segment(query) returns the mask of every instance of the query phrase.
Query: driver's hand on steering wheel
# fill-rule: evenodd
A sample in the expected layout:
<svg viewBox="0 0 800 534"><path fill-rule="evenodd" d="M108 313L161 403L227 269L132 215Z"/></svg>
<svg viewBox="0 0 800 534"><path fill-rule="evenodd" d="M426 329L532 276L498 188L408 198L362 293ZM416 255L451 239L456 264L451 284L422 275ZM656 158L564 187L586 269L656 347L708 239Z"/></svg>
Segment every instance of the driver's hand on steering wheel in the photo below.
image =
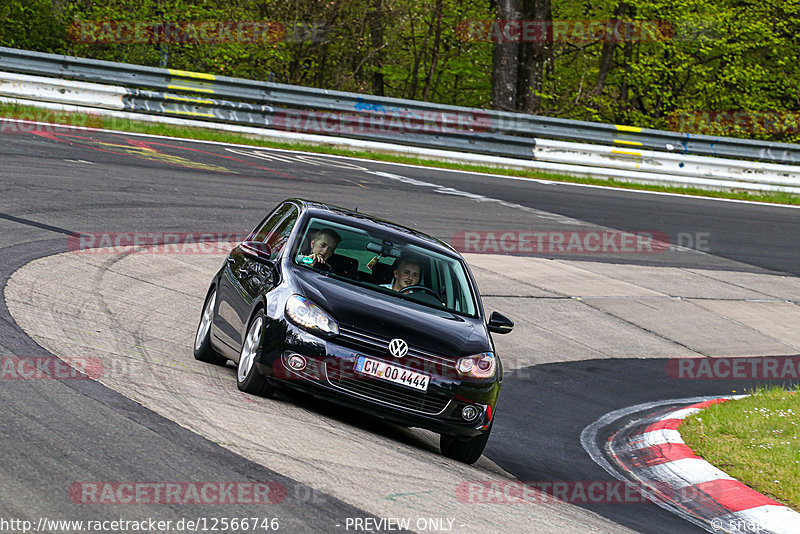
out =
<svg viewBox="0 0 800 534"><path fill-rule="evenodd" d="M323 255L319 253L313 253L313 252L301 258L301 262L311 267L321 268L328 271L332 269L330 265L326 263L325 259Z"/></svg>

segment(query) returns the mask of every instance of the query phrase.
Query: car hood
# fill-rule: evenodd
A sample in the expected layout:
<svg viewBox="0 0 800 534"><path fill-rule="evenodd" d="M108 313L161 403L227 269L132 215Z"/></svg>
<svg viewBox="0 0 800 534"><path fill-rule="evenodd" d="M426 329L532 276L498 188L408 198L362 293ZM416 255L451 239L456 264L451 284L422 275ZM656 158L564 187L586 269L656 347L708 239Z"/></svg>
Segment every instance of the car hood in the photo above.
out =
<svg viewBox="0 0 800 534"><path fill-rule="evenodd" d="M330 313L340 326L354 329L387 339L402 338L412 347L455 358L491 350L491 345L486 327L479 319L465 317L405 300L401 298L375 291L305 268L295 268L296 280L302 293Z"/></svg>

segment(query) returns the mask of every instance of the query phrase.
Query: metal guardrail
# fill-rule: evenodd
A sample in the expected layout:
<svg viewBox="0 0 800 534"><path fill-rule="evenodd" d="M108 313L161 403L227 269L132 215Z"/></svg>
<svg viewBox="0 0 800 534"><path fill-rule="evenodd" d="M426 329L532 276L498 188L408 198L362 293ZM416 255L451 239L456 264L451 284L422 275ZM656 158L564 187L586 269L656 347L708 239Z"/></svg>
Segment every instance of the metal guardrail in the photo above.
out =
<svg viewBox="0 0 800 534"><path fill-rule="evenodd" d="M326 119L311 111L302 111L289 108L266 105L259 106L248 103L204 98L201 102L172 94L136 89L131 89L123 99L124 110L143 113L178 116L220 122L272 128L282 130L322 134L328 133L353 138L439 149L443 148L504 157L531 159L533 154L534 139L455 128L444 131L425 133L416 133L403 126L407 131L400 132L371 125L371 118L359 113L345 112L336 113L336 131L326 131L321 123ZM293 128L292 123L317 124L314 128L301 127ZM420 121L412 122L417 126L422 126Z"/></svg>
<svg viewBox="0 0 800 534"><path fill-rule="evenodd" d="M573 165L577 163L597 168L614 169L632 174L639 173L639 181L647 181L645 173L662 175L661 182L665 176L672 176L669 181L677 185L714 186L729 188L782 190L796 193L800 192L800 167L787 165L746 161L726 158L686 155L640 150L623 149L605 146L539 139L533 153L536 160L559 164Z"/></svg>
<svg viewBox="0 0 800 534"><path fill-rule="evenodd" d="M388 109L368 96L314 89L205 74L41 53L0 47L0 70L121 86L130 89L123 99L124 110L288 130L300 110L335 113L340 127L334 134L347 137L518 158L531 159L535 139L489 131L481 110L417 102L422 106L414 110L392 106ZM377 117L384 118L388 115L410 123L410 128L402 124L402 132L374 124ZM452 127L425 128L425 121L453 121ZM301 128L292 131L325 134L324 128L313 130ZM353 125L358 126L359 120L368 127L353 131Z"/></svg>
<svg viewBox="0 0 800 534"><path fill-rule="evenodd" d="M533 149L534 157L511 158L458 151L425 148L380 141L371 141L326 135L308 134L258 127L173 117L156 111L163 105L169 105L172 114L186 113L197 114L189 109L176 109L173 101L153 100L153 95L142 95L143 105L155 106L150 114L129 111L131 90L123 87L11 73L0 72L0 102L11 102L60 111L73 111L114 117L214 129L267 137L292 142L307 142L349 146L362 150L380 150L458 162L519 168L653 184L721 189L776 191L800 194L800 167L733 159L618 148L613 146L569 142L537 138ZM36 115L23 114L22 121L36 120ZM235 113L248 113L233 108L229 102L221 101ZM180 108L185 97L175 96ZM215 114L225 113L216 109ZM243 115L239 121L246 122Z"/></svg>
<svg viewBox="0 0 800 534"><path fill-rule="evenodd" d="M331 134L339 136L520 158L532 158L536 138L556 139L681 154L733 158L784 164L800 164L800 145L682 133L445 105L279 84L205 74L57 55L0 47L0 70L121 86L132 89L125 100L127 110L276 128L287 127L279 121L292 116L290 109L336 114L339 128ZM381 132L379 128L352 130L352 126L376 117L386 117L411 126L400 131ZM448 118L456 123L457 128L421 131L420 125L448 122Z"/></svg>

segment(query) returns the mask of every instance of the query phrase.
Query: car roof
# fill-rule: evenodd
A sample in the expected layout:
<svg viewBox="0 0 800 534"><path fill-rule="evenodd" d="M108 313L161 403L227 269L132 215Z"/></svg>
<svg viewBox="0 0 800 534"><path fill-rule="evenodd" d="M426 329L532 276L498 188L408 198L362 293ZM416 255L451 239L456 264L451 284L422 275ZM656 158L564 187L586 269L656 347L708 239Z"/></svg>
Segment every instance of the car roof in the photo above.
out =
<svg viewBox="0 0 800 534"><path fill-rule="evenodd" d="M405 239L449 256L461 258L460 254L452 247L445 242L417 230L364 213L332 205L304 199L294 198L284 201L298 204L302 211L312 216L317 216L334 221L344 223L358 223L358 226L391 232L402 235Z"/></svg>

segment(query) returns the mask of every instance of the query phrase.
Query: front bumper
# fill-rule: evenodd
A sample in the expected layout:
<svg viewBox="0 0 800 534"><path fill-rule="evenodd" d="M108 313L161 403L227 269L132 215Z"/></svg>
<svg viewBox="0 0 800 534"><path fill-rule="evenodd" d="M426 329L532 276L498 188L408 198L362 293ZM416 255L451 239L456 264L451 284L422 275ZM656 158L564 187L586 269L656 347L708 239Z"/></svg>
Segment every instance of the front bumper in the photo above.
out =
<svg viewBox="0 0 800 534"><path fill-rule="evenodd" d="M424 428L437 433L471 437L485 433L493 416L500 385L496 378L485 380L467 380L457 377L451 361L423 362L412 354L407 361L395 360L382 353L380 347L362 342L364 337L345 330L342 335L328 339L315 336L285 321L278 321L266 327L261 354L255 363L258 371L269 378L278 386L301 390L328 401L366 412L405 426ZM363 375L353 370L358 355L376 359L429 375L430 381L426 392ZM289 368L287 361L291 354L303 355L307 364L303 370L295 371ZM478 416L469 422L462 417L462 407L473 404L478 410Z"/></svg>

